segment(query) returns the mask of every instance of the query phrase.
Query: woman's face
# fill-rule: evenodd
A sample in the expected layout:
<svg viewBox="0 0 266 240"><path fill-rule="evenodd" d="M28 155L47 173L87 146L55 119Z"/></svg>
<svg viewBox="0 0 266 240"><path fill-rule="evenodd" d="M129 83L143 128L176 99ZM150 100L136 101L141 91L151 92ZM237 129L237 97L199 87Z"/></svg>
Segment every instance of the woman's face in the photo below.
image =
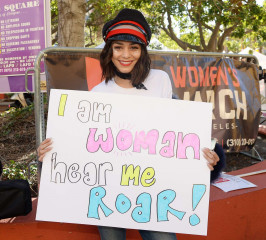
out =
<svg viewBox="0 0 266 240"><path fill-rule="evenodd" d="M112 57L112 62L121 73L130 73L139 59L141 55L141 46L138 44L133 42L119 41L114 41L112 45L113 54Z"/></svg>

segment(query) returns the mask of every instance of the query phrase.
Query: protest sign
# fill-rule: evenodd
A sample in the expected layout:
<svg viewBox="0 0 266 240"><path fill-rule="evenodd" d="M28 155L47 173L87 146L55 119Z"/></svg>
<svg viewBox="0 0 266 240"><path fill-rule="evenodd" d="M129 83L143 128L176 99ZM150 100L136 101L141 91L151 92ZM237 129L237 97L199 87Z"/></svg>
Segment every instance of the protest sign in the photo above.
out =
<svg viewBox="0 0 266 240"><path fill-rule="evenodd" d="M149 97L97 93L84 91L62 90L52 89L50 95L47 129L47 137L53 138L53 149L44 157L36 220L110 226L126 228L185 233L203 235L207 234L210 176L210 171L203 156L201 148L211 146L211 129L212 107L210 103L193 102Z"/></svg>

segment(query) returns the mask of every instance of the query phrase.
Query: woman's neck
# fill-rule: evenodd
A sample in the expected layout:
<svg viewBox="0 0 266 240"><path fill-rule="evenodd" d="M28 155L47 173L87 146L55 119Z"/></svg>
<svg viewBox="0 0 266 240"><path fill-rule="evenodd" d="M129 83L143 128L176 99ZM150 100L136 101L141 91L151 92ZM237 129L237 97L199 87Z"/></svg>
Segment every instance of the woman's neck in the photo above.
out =
<svg viewBox="0 0 266 240"><path fill-rule="evenodd" d="M116 75L114 78L115 83L119 86L125 88L133 88L133 86L131 80L125 79L123 79L119 77Z"/></svg>

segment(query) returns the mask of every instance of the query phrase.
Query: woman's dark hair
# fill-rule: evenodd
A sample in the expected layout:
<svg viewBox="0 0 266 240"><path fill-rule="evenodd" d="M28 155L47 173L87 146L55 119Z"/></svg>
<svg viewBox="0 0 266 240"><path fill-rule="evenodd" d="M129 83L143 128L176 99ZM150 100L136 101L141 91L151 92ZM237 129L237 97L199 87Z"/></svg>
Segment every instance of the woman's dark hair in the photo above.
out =
<svg viewBox="0 0 266 240"><path fill-rule="evenodd" d="M138 61L131 72L131 81L133 86L136 86L144 82L144 81L148 75L150 70L151 61L149 55L147 51L146 46L140 44L141 48L141 55ZM112 61L113 50L112 49L112 45L114 41L107 41L100 55L100 63L102 70L102 79L106 79L105 80L106 83L112 79L116 75L115 72L115 67Z"/></svg>

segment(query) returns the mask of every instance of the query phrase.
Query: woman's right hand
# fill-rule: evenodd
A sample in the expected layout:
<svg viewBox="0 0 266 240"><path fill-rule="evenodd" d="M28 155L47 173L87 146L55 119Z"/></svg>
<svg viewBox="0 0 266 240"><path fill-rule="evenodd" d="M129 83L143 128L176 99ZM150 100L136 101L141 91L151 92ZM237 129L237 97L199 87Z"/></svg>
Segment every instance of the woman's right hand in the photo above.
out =
<svg viewBox="0 0 266 240"><path fill-rule="evenodd" d="M46 153L50 151L52 148L52 139L50 138L48 138L44 140L39 146L37 150L38 155L38 159L41 163L42 162L44 157L45 157Z"/></svg>

